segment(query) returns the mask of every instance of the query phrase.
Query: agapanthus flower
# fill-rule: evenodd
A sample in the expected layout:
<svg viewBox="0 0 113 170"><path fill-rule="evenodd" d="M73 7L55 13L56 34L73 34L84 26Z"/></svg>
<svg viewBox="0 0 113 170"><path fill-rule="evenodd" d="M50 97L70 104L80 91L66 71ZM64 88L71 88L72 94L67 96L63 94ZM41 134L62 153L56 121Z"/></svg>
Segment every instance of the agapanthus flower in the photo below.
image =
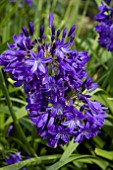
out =
<svg viewBox="0 0 113 170"><path fill-rule="evenodd" d="M113 52L113 45L112 41L113 37L113 8L111 8L107 6L102 2L101 4L103 4L97 8L101 11L95 16L95 18L99 23L95 28L99 35L99 37L98 41L101 46L106 48L109 51Z"/></svg>
<svg viewBox="0 0 113 170"><path fill-rule="evenodd" d="M5 162L6 161L8 165L11 165L22 161L21 154L21 152L18 152L14 154L10 153L9 155L10 157L9 158L5 158ZM21 170L26 170L26 168L24 168Z"/></svg>
<svg viewBox="0 0 113 170"><path fill-rule="evenodd" d="M40 31L40 36L36 38L33 38L34 32L34 28L32 23L30 21L29 27L29 31L23 26L22 33L18 36L14 35L14 44L8 44L9 49L4 52L0 57L0 65L4 65L4 71L5 71L11 74L11 78L15 81L15 86L22 86L27 96L27 103L28 103L26 108L28 112L30 120L34 123L38 131L38 135L47 140L49 145L53 147L66 144L72 138L74 138L74 142L80 142L86 139L96 136L99 132L104 123L105 115L106 108L100 103L91 99L90 92L94 91L97 87L97 83L93 83L91 78L88 75L87 70L85 66L89 59L88 52L84 51L80 52L75 49L71 49L74 43L75 31L76 26L74 24L69 31L65 27L62 33L60 30L56 30L55 26L53 25L54 19L54 15L51 13L49 17L49 26L51 34L49 39L46 40L47 35L44 34L44 26L41 26ZM62 34L60 38L59 37L60 34Z"/></svg>

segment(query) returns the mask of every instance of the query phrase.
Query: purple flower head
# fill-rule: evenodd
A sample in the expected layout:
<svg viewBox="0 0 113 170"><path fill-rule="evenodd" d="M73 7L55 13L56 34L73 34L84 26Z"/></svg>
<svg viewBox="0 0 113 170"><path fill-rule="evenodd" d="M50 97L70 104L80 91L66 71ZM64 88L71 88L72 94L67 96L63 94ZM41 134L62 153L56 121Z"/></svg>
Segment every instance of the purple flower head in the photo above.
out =
<svg viewBox="0 0 113 170"><path fill-rule="evenodd" d="M50 146L54 147L66 144L70 139L74 138L74 142L81 142L85 139L88 139L97 135L102 126L104 122L106 109L102 105L96 101L91 101L91 97L89 94L97 88L97 84L92 82L94 81L88 76L86 65L87 61L88 63L89 57L88 52L85 51L79 52L71 47L74 43L76 25L72 26L69 31L65 27L63 30L61 35L61 30L56 30L55 26L53 25L54 15L51 13L49 17L49 27L51 31L50 38L50 42L45 38L49 36L44 34L44 26L40 26L40 36L36 38L33 37L34 33L34 26L30 21L29 27L29 31L23 26L22 33L18 36L14 35L14 44L8 44L9 49L4 52L0 57L0 65L4 65L4 71L5 71L11 74L11 78L15 81L15 86L22 86L26 94L27 98L27 104L26 108L29 114L29 117L36 127L39 135L45 140L47 140ZM97 28L99 32L101 28ZM112 48L112 44L111 44L109 48ZM104 40L103 45L106 43ZM103 5L101 8L105 8ZM110 25L109 29L112 28Z"/></svg>
<svg viewBox="0 0 113 170"><path fill-rule="evenodd" d="M97 8L101 11L95 16L95 18L96 20L101 23L106 23L107 25L111 25L113 22L113 9L109 7L107 7L103 2L101 3L102 5Z"/></svg>
<svg viewBox="0 0 113 170"><path fill-rule="evenodd" d="M99 34L99 38L98 41L100 45L101 46L106 48L107 50L112 52L113 50L112 40L113 34L113 8L107 7L103 2L101 3L102 5L97 8L101 11L95 16L95 18L99 23L95 28L98 34Z"/></svg>

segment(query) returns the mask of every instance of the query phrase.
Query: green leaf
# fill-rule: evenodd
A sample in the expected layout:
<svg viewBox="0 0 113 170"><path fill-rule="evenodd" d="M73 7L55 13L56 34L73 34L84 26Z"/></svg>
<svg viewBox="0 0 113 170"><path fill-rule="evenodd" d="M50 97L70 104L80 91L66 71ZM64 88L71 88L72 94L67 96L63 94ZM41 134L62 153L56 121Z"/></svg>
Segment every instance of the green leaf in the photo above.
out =
<svg viewBox="0 0 113 170"><path fill-rule="evenodd" d="M1 0L0 3L0 12L2 9L3 8L7 5L8 1L9 0Z"/></svg>
<svg viewBox="0 0 113 170"><path fill-rule="evenodd" d="M32 165L35 163L35 164L39 164L41 162L40 158L33 158L23 161L20 162L12 165L7 166L0 168L0 170L19 170L24 167Z"/></svg>
<svg viewBox="0 0 113 170"><path fill-rule="evenodd" d="M24 101L20 99L12 97L10 97L10 100L15 102L20 103L24 105L28 104ZM4 98L0 98L0 102L1 101L7 100Z"/></svg>
<svg viewBox="0 0 113 170"><path fill-rule="evenodd" d="M59 154L56 155L48 155L35 158L31 158L20 162L12 165L7 166L0 168L0 170L19 170L24 167L28 167L33 165L37 165L41 163L41 161L45 161L48 160L46 161L51 160L57 159L62 156Z"/></svg>
<svg viewBox="0 0 113 170"><path fill-rule="evenodd" d="M96 100L100 102L104 105L108 107L111 111L113 114L113 102L111 99L110 101L110 96L104 91L100 91L96 93L92 96L93 101L94 100Z"/></svg>
<svg viewBox="0 0 113 170"><path fill-rule="evenodd" d="M19 119L25 116L27 116L27 112L25 108L26 107L21 107L23 108L18 108L18 109L15 113L17 117L17 119ZM5 121L5 126L6 126L13 122L13 120L11 116L10 116L6 122Z"/></svg>
<svg viewBox="0 0 113 170"><path fill-rule="evenodd" d="M20 122L25 128L31 132L32 132L34 126L32 121L26 117L22 117L20 120Z"/></svg>
<svg viewBox="0 0 113 170"><path fill-rule="evenodd" d="M97 148L96 147L95 152L97 155L107 159L113 161L113 151L108 151Z"/></svg>
<svg viewBox="0 0 113 170"><path fill-rule="evenodd" d="M113 77L112 79L113 75L113 68L112 68L109 75L109 81L111 92L111 93L113 97ZM112 60L112 62L113 62L113 61Z"/></svg>
<svg viewBox="0 0 113 170"><path fill-rule="evenodd" d="M4 18L0 24L0 28L5 24L7 23L10 17L14 14L17 9L20 2L20 0L18 0L14 6L13 8L12 6L12 9L10 11Z"/></svg>
<svg viewBox="0 0 113 170"><path fill-rule="evenodd" d="M113 123L109 120L106 119L104 123L105 126L109 126L113 127Z"/></svg>
<svg viewBox="0 0 113 170"><path fill-rule="evenodd" d="M4 114L0 114L0 133L3 132L4 128L5 116Z"/></svg>
<svg viewBox="0 0 113 170"><path fill-rule="evenodd" d="M76 160L76 162L87 163L93 164L93 163L97 164L101 169L102 167L102 170L106 170L106 169L109 164L108 162L101 159L93 158L86 158L84 159Z"/></svg>
<svg viewBox="0 0 113 170"><path fill-rule="evenodd" d="M10 112L8 106L4 105L5 106L0 106L0 113L2 114L3 113L10 114ZM17 111L18 108L17 107L13 107L14 111Z"/></svg>
<svg viewBox="0 0 113 170"><path fill-rule="evenodd" d="M103 165L97 161L95 161L96 159L97 158L90 155L79 155L72 157L64 159L66 160L61 161L61 160L57 162L51 166L46 169L47 170L57 170L62 167L68 163L77 160L75 161L86 159L84 160L88 160L89 158L91 164L91 161L97 164L97 162L98 162L98 165L100 165L102 168L102 166ZM92 161L91 159L92 157Z"/></svg>
<svg viewBox="0 0 113 170"><path fill-rule="evenodd" d="M93 138L93 142L94 140L95 142L96 143L98 147L103 148L105 144L105 140L104 142L99 136L97 136Z"/></svg>
<svg viewBox="0 0 113 170"><path fill-rule="evenodd" d="M68 146L65 150L63 154L62 155L61 160L60 158L61 161L64 160L70 156L73 152L74 151L75 151L79 144L80 143L74 143L74 139L72 139Z"/></svg>

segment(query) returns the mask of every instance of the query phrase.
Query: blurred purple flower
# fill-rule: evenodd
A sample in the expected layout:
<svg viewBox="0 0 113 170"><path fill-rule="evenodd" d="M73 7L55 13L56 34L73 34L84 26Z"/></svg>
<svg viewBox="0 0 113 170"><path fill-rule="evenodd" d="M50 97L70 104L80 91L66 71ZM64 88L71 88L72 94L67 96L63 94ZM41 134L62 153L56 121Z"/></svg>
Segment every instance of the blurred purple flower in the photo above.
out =
<svg viewBox="0 0 113 170"><path fill-rule="evenodd" d="M49 17L49 27L52 27L52 22L53 24L54 17L53 13L51 13Z"/></svg>
<svg viewBox="0 0 113 170"><path fill-rule="evenodd" d="M9 158L5 158L5 162L6 161L8 165L11 165L22 161L21 154L21 152L18 152L15 154L10 153L9 155L10 157ZM26 168L22 168L22 170L26 170Z"/></svg>
<svg viewBox="0 0 113 170"><path fill-rule="evenodd" d="M99 34L99 38L98 41L100 45L100 46L104 47L109 51L113 52L113 45L112 41L113 37L113 8L107 7L103 2L101 3L102 5L97 8L101 11L95 16L95 18L99 23L95 28L98 34Z"/></svg>
<svg viewBox="0 0 113 170"><path fill-rule="evenodd" d="M108 4L110 4L111 0L106 0L104 1Z"/></svg>
<svg viewBox="0 0 113 170"><path fill-rule="evenodd" d="M9 165L14 164L18 162L22 161L21 155L20 154L22 153L19 152L15 154L10 153L9 156L10 154L10 158L5 158L5 160L8 164Z"/></svg>

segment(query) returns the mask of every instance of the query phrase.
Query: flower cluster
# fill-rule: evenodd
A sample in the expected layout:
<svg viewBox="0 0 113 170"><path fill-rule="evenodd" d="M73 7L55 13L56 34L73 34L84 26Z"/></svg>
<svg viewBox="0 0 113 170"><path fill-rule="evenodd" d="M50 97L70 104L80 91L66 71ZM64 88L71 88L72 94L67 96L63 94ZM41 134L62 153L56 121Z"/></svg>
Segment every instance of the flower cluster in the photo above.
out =
<svg viewBox="0 0 113 170"><path fill-rule="evenodd" d="M18 152L15 154L10 153L9 155L10 157L9 158L5 158L6 163L9 165L11 165L22 161L21 154L22 153ZM21 169L24 170L26 170L26 168Z"/></svg>
<svg viewBox="0 0 113 170"><path fill-rule="evenodd" d="M113 45L112 41L113 37L113 8L107 7L103 2L101 3L102 5L97 8L101 11L95 16L95 18L100 24L95 27L96 30L99 34L99 39L98 41L101 46L106 48L109 51L113 52Z"/></svg>
<svg viewBox="0 0 113 170"><path fill-rule="evenodd" d="M27 102L28 104L26 108L29 113L29 118L32 120L38 131L39 136L43 137L43 139L47 139L49 145L53 147L66 144L71 138L74 138L74 142L81 142L86 138L88 139L97 135L99 131L103 124L105 117L105 109L100 103L96 101L92 101L89 93L97 88L97 83L92 84L92 79L88 76L87 71L85 66L88 61L89 57L87 51L79 52L71 47L74 43L75 33L75 25L73 25L69 31L64 27L62 34L61 34L60 30L56 30L54 24L53 26L54 15L51 13L49 17L49 24L51 35L47 38L44 32L44 26L41 26L40 31L40 36L37 38L33 38L34 32L34 28L31 22L29 24L29 31L24 27L22 28L23 32L18 36L14 35L14 44L8 44L9 49L4 52L0 57L0 65L4 65L4 71L10 73L12 78L15 82L15 86L23 86L25 92L27 96Z"/></svg>

